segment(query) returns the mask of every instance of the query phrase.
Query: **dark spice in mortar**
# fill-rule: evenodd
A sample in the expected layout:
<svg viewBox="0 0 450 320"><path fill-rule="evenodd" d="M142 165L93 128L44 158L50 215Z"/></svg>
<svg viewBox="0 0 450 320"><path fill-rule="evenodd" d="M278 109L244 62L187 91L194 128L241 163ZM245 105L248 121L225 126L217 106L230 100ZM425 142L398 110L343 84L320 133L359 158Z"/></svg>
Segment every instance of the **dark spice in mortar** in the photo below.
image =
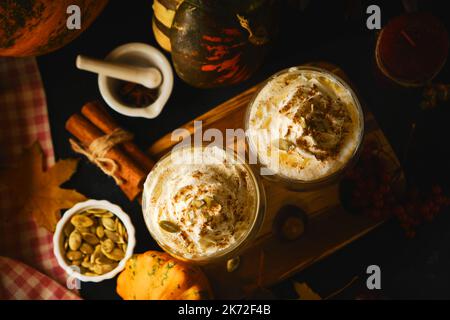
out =
<svg viewBox="0 0 450 320"><path fill-rule="evenodd" d="M155 102L158 96L158 89L150 89L146 87L139 84L124 81L120 81L118 89L119 97L122 101L124 103L129 106L137 108L147 107L148 106Z"/></svg>

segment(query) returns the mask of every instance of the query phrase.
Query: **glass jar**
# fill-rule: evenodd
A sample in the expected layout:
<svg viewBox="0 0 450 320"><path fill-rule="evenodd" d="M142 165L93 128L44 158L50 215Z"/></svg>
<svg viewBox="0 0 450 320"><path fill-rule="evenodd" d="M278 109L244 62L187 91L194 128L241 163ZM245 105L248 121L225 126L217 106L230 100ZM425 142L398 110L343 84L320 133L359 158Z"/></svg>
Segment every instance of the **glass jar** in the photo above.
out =
<svg viewBox="0 0 450 320"><path fill-rule="evenodd" d="M207 264L226 260L237 256L254 240L260 229L264 220L266 205L266 200L264 188L259 178L245 162L234 151L217 147L196 147L186 146L181 148L175 148L159 160L149 174L144 185L142 204L144 218L149 232L162 249L178 259L197 264ZM234 212L230 218L230 214L232 206L223 199L245 199L242 211L249 214L237 216ZM223 240L209 243L211 234L218 239L233 239L225 246ZM226 185L227 179L231 180L230 176L240 181L236 184ZM205 196L210 190L220 190L224 193ZM217 216L212 220L205 219L201 217L212 217L211 212L216 212ZM209 221L220 221L223 223L205 225ZM213 206L220 206L219 211L210 211ZM232 237L228 238L228 230L232 230ZM218 156L215 158L210 155L217 151ZM171 207L170 213L163 213ZM228 214L228 218L219 217L222 213L223 217ZM199 155L203 158L193 158ZM222 176L219 172L226 172ZM223 182L223 189L219 183ZM245 186L244 190L238 187ZM189 155L195 155L188 159ZM167 221L171 221L167 227ZM203 190L202 195L199 190ZM213 176L217 173L218 177ZM241 220L237 219L244 216ZM193 160L198 162L189 162Z"/></svg>
<svg viewBox="0 0 450 320"><path fill-rule="evenodd" d="M283 70L273 75L263 83L250 102L246 112L245 122L247 142L251 159L257 162L261 175L266 179L279 183L295 191L307 191L330 185L339 179L345 171L357 160L364 134L364 115L358 98L350 86L341 78L328 70L310 66L299 66ZM279 141L276 149L267 143L258 148L259 141L264 140L251 124L258 110L260 116L264 112L259 105L260 95L266 95L273 102L274 94L267 91L273 80L288 79L294 79L302 74L308 77L316 77L329 82L336 92L341 92L346 99L348 106L352 106L350 112L354 129L352 133L351 148L346 146L345 149L338 149L340 153L345 151L346 157L333 164L333 157L327 160L334 167L325 173L314 173L313 169L307 178L300 178L310 162L314 163L318 160L317 165L318 170L325 166L325 162L320 162L316 155L304 153L296 143L286 142L278 136L276 130L267 129L268 141ZM272 163L268 157L269 153L278 157ZM307 130L305 119L298 118L302 121L303 130ZM290 171L282 170L288 168L285 163L289 163L290 168L296 168ZM288 130L281 125L277 130ZM280 90L290 84L280 85ZM284 151L287 156L279 158ZM272 120L267 120L268 126L271 125ZM299 162L292 161L295 157ZM284 143L288 145L283 148ZM341 156L339 152L336 157ZM304 162L300 165L300 160ZM298 178L294 175L298 173Z"/></svg>

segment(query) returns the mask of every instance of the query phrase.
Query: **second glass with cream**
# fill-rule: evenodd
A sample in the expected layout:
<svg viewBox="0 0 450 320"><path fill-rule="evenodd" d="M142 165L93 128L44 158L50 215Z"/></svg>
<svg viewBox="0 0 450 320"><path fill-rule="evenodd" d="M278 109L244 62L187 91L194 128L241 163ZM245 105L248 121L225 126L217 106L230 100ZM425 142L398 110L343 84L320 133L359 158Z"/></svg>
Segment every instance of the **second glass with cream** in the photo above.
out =
<svg viewBox="0 0 450 320"><path fill-rule="evenodd" d="M309 189L323 185L333 180L350 164L357 154L362 140L364 121L360 103L351 88L341 79L330 72L318 68L302 66L284 70L269 78L252 100L247 111L246 125L249 148L264 169L263 174L269 179L278 180L295 189Z"/></svg>
<svg viewBox="0 0 450 320"><path fill-rule="evenodd" d="M149 175L145 183L143 197L144 218L152 236L166 251L178 258L200 263L208 263L235 256L257 233L264 217L265 201L264 192L261 184L248 165L233 152L216 147L185 147L171 152L157 163Z"/></svg>

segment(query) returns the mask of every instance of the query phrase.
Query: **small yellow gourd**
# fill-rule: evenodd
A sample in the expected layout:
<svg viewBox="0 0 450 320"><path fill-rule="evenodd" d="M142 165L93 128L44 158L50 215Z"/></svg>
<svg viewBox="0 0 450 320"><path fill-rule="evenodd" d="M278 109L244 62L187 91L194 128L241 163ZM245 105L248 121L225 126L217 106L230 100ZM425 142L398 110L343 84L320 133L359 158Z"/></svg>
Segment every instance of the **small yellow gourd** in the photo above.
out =
<svg viewBox="0 0 450 320"><path fill-rule="evenodd" d="M134 256L128 260L125 268L119 276L117 282L117 292L124 300L192 300L211 299L212 293L208 280L200 268L175 259L166 253L157 251L149 251Z"/></svg>

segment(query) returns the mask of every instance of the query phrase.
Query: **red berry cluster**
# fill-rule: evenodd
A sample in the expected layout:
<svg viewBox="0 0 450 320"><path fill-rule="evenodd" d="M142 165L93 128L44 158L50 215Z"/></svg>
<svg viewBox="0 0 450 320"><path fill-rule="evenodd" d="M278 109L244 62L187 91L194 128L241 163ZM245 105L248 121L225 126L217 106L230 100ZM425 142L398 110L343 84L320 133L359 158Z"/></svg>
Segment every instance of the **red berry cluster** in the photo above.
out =
<svg viewBox="0 0 450 320"><path fill-rule="evenodd" d="M375 219L380 220L395 216L406 233L406 236L412 238L416 233L415 228L426 221L431 221L440 212L443 207L450 205L450 199L444 195L441 187L436 185L426 192L419 192L417 188L413 187L407 187L406 196L394 191L398 176L397 172L390 172L387 167L387 155L384 153L376 142L368 142L365 146L362 152L360 162L348 172L343 182L347 189L343 201L344 205L351 211L356 212L361 212Z"/></svg>
<svg viewBox="0 0 450 320"><path fill-rule="evenodd" d="M425 222L431 222L437 214L441 213L441 209L450 205L450 199L443 194L442 188L438 185L434 185L431 189L425 192L419 192L417 188L411 187L403 201L394 207L393 213L397 218L400 223L401 227L405 230L408 237L414 237L416 233L415 228Z"/></svg>

